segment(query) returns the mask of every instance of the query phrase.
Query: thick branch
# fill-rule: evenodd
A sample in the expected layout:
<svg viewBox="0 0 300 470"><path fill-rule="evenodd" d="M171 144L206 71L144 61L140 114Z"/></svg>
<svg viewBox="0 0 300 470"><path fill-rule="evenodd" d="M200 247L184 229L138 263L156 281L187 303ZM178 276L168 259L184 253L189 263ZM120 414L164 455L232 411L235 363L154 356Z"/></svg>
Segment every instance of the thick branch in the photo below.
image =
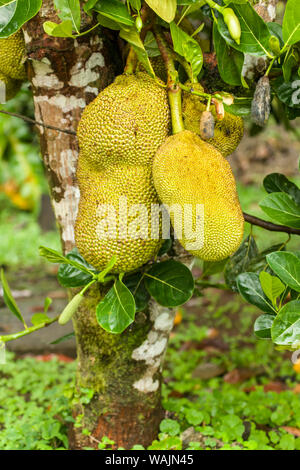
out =
<svg viewBox="0 0 300 470"><path fill-rule="evenodd" d="M243 214L244 216L245 221L253 225L259 226L269 231L282 232L290 234L293 234L300 235L300 229L293 228L286 226L272 223L259 218L251 215L244 212Z"/></svg>

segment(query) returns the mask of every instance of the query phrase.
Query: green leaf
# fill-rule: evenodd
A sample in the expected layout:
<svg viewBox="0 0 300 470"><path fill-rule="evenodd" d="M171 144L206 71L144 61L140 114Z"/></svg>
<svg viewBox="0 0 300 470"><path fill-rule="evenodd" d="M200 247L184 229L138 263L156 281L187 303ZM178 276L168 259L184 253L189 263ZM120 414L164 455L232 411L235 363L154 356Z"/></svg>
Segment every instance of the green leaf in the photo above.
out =
<svg viewBox="0 0 300 470"><path fill-rule="evenodd" d="M71 20L66 20L58 24L54 22L50 21L48 21L44 22L43 26L44 30L48 35L56 37L73 37L73 24Z"/></svg>
<svg viewBox="0 0 300 470"><path fill-rule="evenodd" d="M138 59L143 65L149 74L153 77L155 77L155 74L144 46L143 42L141 41L139 33L136 31L135 27L134 27L127 30L122 29L120 34L120 38L121 37L127 41L130 45L132 45L137 55Z"/></svg>
<svg viewBox="0 0 300 470"><path fill-rule="evenodd" d="M237 284L238 290L244 299L250 303L256 306L261 310L266 313L274 315L276 311L267 298L264 293L261 286L258 274L249 272L240 274L237 278Z"/></svg>
<svg viewBox="0 0 300 470"><path fill-rule="evenodd" d="M236 280L237 276L242 273L248 271L248 266L252 259L257 257L258 253L258 249L255 241L252 235L247 236L239 247L239 248L232 256L228 261L225 267L224 274L225 281L228 286L237 293L237 289Z"/></svg>
<svg viewBox="0 0 300 470"><path fill-rule="evenodd" d="M145 287L144 278L143 274L139 272L140 273L135 273L124 278L123 281L126 286L131 292L134 297L136 306L136 312L143 311L147 309L150 298L149 294Z"/></svg>
<svg viewBox="0 0 300 470"><path fill-rule="evenodd" d="M71 264L60 264L57 276L59 282L62 286L67 287L77 287L87 285L93 278L93 274L99 273L87 262L86 262L78 252L76 248L66 255L66 258L70 261L77 263L76 267ZM82 269L78 269L78 263L83 269L87 269L89 271L82 271Z"/></svg>
<svg viewBox="0 0 300 470"><path fill-rule="evenodd" d="M75 287L84 286L88 284L93 278L93 276L82 271L69 264L61 264L57 276L58 280L61 285L65 287Z"/></svg>
<svg viewBox="0 0 300 470"><path fill-rule="evenodd" d="M1 270L1 280L3 291L3 298L6 305L9 309L23 324L25 327L25 322L23 317L12 295L7 281L4 272L2 268Z"/></svg>
<svg viewBox="0 0 300 470"><path fill-rule="evenodd" d="M277 173L273 173L266 176L263 181L263 185L265 189L268 193L279 192L283 192L289 194L294 200L296 204L300 205L300 190L297 185L287 179L283 174Z"/></svg>
<svg viewBox="0 0 300 470"><path fill-rule="evenodd" d="M300 13L299 4L298 0L288 0L285 10L282 27L283 29L283 38L286 44L294 44L300 40Z"/></svg>
<svg viewBox="0 0 300 470"><path fill-rule="evenodd" d="M280 192L281 193L272 193L265 197L259 204L262 210L270 217L281 224L286 225L290 227L296 228L300 228L300 208L288 194Z"/></svg>
<svg viewBox="0 0 300 470"><path fill-rule="evenodd" d="M133 18L129 14L127 7L118 0L98 0L92 7L96 12L111 19L118 23L120 23L129 26L133 26L134 22Z"/></svg>
<svg viewBox="0 0 300 470"><path fill-rule="evenodd" d="M102 15L99 13L97 16L97 20L100 25L106 28L114 30L120 30L122 27L122 25L107 17Z"/></svg>
<svg viewBox="0 0 300 470"><path fill-rule="evenodd" d="M176 0L145 0L145 1L154 12L161 18L168 23L170 23L174 20L176 12L177 4L176 5Z"/></svg>
<svg viewBox="0 0 300 470"><path fill-rule="evenodd" d="M257 337L261 339L271 339L271 328L274 321L274 317L271 315L265 314L261 314L256 320L254 326L254 332Z"/></svg>
<svg viewBox="0 0 300 470"><path fill-rule="evenodd" d="M152 297L160 304L167 307L175 307L183 304L191 298L194 288L194 280L190 271L186 266L179 262L174 260L169 260L164 262L154 264L151 268L145 275L145 286Z"/></svg>
<svg viewBox="0 0 300 470"><path fill-rule="evenodd" d="M52 345L58 344L65 341L70 339L74 337L75 335L75 333L73 332L70 333L65 335L51 342L50 344L54 344Z"/></svg>
<svg viewBox="0 0 300 470"><path fill-rule="evenodd" d="M269 49L269 40L271 35L267 25L250 4L248 3L244 5L231 4L231 7L237 16L239 20L241 28L241 33L240 44L238 44L232 39L227 27L221 14L218 16L217 21L218 30L227 43L232 47L242 52L258 56L262 56L270 54Z"/></svg>
<svg viewBox="0 0 300 470"><path fill-rule="evenodd" d="M105 297L101 300L97 306L96 313L97 320L100 326L105 330L111 333L117 334L121 333L134 321L135 315L135 303L134 298L129 289L121 281L117 280L112 288L108 292Z"/></svg>
<svg viewBox="0 0 300 470"><path fill-rule="evenodd" d="M35 326L39 325L40 324L49 322L50 319L47 314L43 313L37 313L33 315L31 319L31 323Z"/></svg>
<svg viewBox="0 0 300 470"><path fill-rule="evenodd" d="M223 81L229 84L234 86L238 86L243 85L244 81L242 74L242 70L244 62L244 54L241 52L228 46L226 42L219 32L216 23L214 23L213 28L213 38L214 46L217 57L218 70Z"/></svg>
<svg viewBox="0 0 300 470"><path fill-rule="evenodd" d="M272 270L279 276L281 280L295 291L300 292L300 258L291 252L283 252L275 252L267 255L267 261Z"/></svg>
<svg viewBox="0 0 300 470"><path fill-rule="evenodd" d="M295 300L290 302L289 302L282 307L275 319L271 329L271 333L272 339L275 344L292 346L300 341L300 300Z"/></svg>
<svg viewBox="0 0 300 470"><path fill-rule="evenodd" d="M268 298L272 302L275 307L276 305L276 299L283 293L285 289L285 285L281 282L279 278L272 275L264 271L262 271L259 275L260 282L262 287L263 291Z"/></svg>
<svg viewBox="0 0 300 470"><path fill-rule="evenodd" d="M297 67L298 69L299 59L299 55L298 50L294 47L289 49L284 58L284 63L283 61L282 69L285 83L290 81L293 69Z"/></svg>
<svg viewBox="0 0 300 470"><path fill-rule="evenodd" d="M222 272L223 272L225 266L229 260L228 258L225 259L220 261L214 262L204 261L203 264L202 273L201 278Z"/></svg>
<svg viewBox="0 0 300 470"><path fill-rule="evenodd" d="M137 11L139 11L141 8L141 0L129 0L129 2L132 7L133 8Z"/></svg>
<svg viewBox="0 0 300 470"><path fill-rule="evenodd" d="M190 65L194 76L197 77L200 72L202 68L203 62L203 57L202 50L200 46L196 40L192 38L180 28L176 25L175 21L170 24L171 37L172 36L174 50L180 55L183 56Z"/></svg>
<svg viewBox="0 0 300 470"><path fill-rule="evenodd" d="M89 265L79 254L77 249L72 250L69 254L75 254L78 256L70 256L70 257L62 255L62 254L55 250L44 246L39 246L39 252L40 256L44 257L50 262L54 263L58 263L69 264L78 269L88 274L93 275L95 271L94 268ZM78 259L79 261L75 260Z"/></svg>
<svg viewBox="0 0 300 470"><path fill-rule="evenodd" d="M144 42L144 46L147 53L148 57L156 57L160 55L160 52L153 34L151 31L148 31L145 38Z"/></svg>
<svg viewBox="0 0 300 470"><path fill-rule="evenodd" d="M80 4L79 0L54 0L54 3L57 10L59 10L58 14L59 18L63 21L69 20L73 23L73 28L79 35L80 31L81 16L80 11Z"/></svg>
<svg viewBox="0 0 300 470"><path fill-rule="evenodd" d="M171 436L175 436L179 434L180 432L180 426L177 420L170 419L166 418L168 419L163 419L160 424L160 431L167 434Z"/></svg>
<svg viewBox="0 0 300 470"><path fill-rule="evenodd" d="M48 297L46 297L44 303L44 311L45 315L47 313L49 308L52 303L52 299Z"/></svg>
<svg viewBox="0 0 300 470"><path fill-rule="evenodd" d="M247 271L250 272L254 272L258 273L262 271L263 270L267 272L271 272L271 268L268 265L266 258L267 254L271 253L275 251L284 251L286 250L285 245L284 247L282 243L281 244L271 245L273 246L269 247L261 252L255 257L251 259L247 267Z"/></svg>
<svg viewBox="0 0 300 470"><path fill-rule="evenodd" d="M233 104L229 106L225 104L224 105L224 110L228 112L235 115L240 116L244 118L249 117L251 114L251 105L252 99L250 98L243 98L235 97L234 102Z"/></svg>
<svg viewBox="0 0 300 470"><path fill-rule="evenodd" d="M290 108L295 108L295 110L300 111L300 80L298 75L296 71L295 71L290 78L288 82L286 82L283 75L281 75L276 79L271 81L271 85L273 90L276 94L279 99Z"/></svg>
<svg viewBox="0 0 300 470"><path fill-rule="evenodd" d="M40 9L42 4L42 0L13 0L8 3L4 5L0 5L0 37L5 38L19 30L23 25L25 23L35 16Z"/></svg>

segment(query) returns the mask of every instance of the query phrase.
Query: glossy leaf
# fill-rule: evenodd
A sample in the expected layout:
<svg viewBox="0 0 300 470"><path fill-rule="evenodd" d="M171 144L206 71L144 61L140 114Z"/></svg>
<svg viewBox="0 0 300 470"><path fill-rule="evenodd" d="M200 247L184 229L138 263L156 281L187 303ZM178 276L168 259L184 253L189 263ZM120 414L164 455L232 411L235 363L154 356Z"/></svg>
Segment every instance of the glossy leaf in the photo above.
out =
<svg viewBox="0 0 300 470"><path fill-rule="evenodd" d="M121 281L117 280L112 288L108 292L105 297L101 300L97 306L96 313L97 320L100 326L105 330L111 333L120 334L134 321L136 308L134 298L130 290Z"/></svg>
<svg viewBox="0 0 300 470"><path fill-rule="evenodd" d="M35 326L39 325L40 324L49 322L50 318L44 313L35 313L31 318L31 323Z"/></svg>
<svg viewBox="0 0 300 470"><path fill-rule="evenodd" d="M151 268L145 275L145 286L152 297L160 304L167 307L175 307L183 304L191 298L194 288L194 280L190 271L186 266L179 262L174 260L169 260L164 262L154 264Z"/></svg>
<svg viewBox="0 0 300 470"><path fill-rule="evenodd" d="M72 332L71 333L64 335L51 342L50 344L55 345L70 339L74 337L76 333Z"/></svg>
<svg viewBox="0 0 300 470"><path fill-rule="evenodd" d="M267 55L269 52L269 41L271 34L266 24L249 3L241 5L237 4L231 4L229 8L232 8L239 20L241 28L241 33L240 44L238 44L232 39L227 27L221 14L219 15L217 21L218 30L227 43L232 47L242 52L254 55L261 56Z"/></svg>
<svg viewBox="0 0 300 470"><path fill-rule="evenodd" d="M296 291L300 293L300 260L298 256L291 252L275 252L267 255L267 261L271 268L280 278L283 282Z"/></svg>
<svg viewBox="0 0 300 470"><path fill-rule="evenodd" d="M271 82L272 88L275 93L280 100L290 108L295 108L299 113L300 109L300 78L295 71L291 76L288 82L286 82L283 75L281 75L277 78Z"/></svg>
<svg viewBox="0 0 300 470"><path fill-rule="evenodd" d="M267 272L271 272L271 268L268 265L266 258L267 255L275 251L285 251L285 245L284 247L281 242L281 244L273 245L272 246L267 248L261 252L249 262L247 269L248 270L246 271L259 273L263 270Z"/></svg>
<svg viewBox="0 0 300 470"><path fill-rule="evenodd" d="M294 44L300 40L300 17L299 0L288 0L285 10L282 27L283 37L285 43L290 45Z"/></svg>
<svg viewBox="0 0 300 470"><path fill-rule="evenodd" d="M98 0L92 7L92 9L104 16L105 16L118 23L125 24L123 25L131 26L134 24L134 20L130 15L126 6L118 0ZM87 10L93 3L87 4L86 9Z"/></svg>
<svg viewBox="0 0 300 470"><path fill-rule="evenodd" d="M223 81L231 85L235 86L239 86L245 83L242 74L242 70L244 62L244 54L237 50L230 47L226 42L219 32L216 23L214 23L213 30L213 36L214 46L217 57L218 70Z"/></svg>
<svg viewBox="0 0 300 470"><path fill-rule="evenodd" d="M80 4L79 0L54 0L54 4L57 10L58 10L58 14L59 18L63 21L67 20L71 20L71 21L73 25L73 28L78 34L80 31L81 16L80 11Z"/></svg>
<svg viewBox="0 0 300 470"><path fill-rule="evenodd" d="M25 322L23 317L13 297L7 281L4 272L2 268L1 273L1 280L3 292L3 299L6 305L13 314L25 325Z"/></svg>
<svg viewBox="0 0 300 470"><path fill-rule="evenodd" d="M271 328L274 321L274 317L271 315L265 314L261 314L256 320L254 326L254 332L257 337L261 339L271 339Z"/></svg>
<svg viewBox="0 0 300 470"><path fill-rule="evenodd" d="M134 49L137 55L138 59L143 65L149 74L153 77L155 77L155 73L154 72L148 56L143 43L140 38L140 36L135 27L133 28L128 29L130 30L121 30L120 37L121 37L127 41Z"/></svg>
<svg viewBox="0 0 300 470"><path fill-rule="evenodd" d="M71 20L65 20L58 24L54 22L50 21L46 21L43 25L44 30L48 35L56 37L73 37L73 24Z"/></svg>
<svg viewBox="0 0 300 470"><path fill-rule="evenodd" d="M266 313L276 315L276 311L264 293L261 286L258 274L249 272L240 274L237 278L237 284L238 290L244 299L250 303L256 306L261 310Z"/></svg>
<svg viewBox="0 0 300 470"><path fill-rule="evenodd" d="M272 339L275 344L288 346L292 346L300 341L300 300L294 300L284 305L276 317L274 321L271 329L271 333Z"/></svg>
<svg viewBox="0 0 300 470"><path fill-rule="evenodd" d="M39 246L39 252L40 256L45 257L49 262L56 263L69 264L78 269L88 274L94 274L94 268L89 265L81 256L76 248L68 254L77 254L73 258L72 256L68 257L63 255L57 251L47 247Z"/></svg>
<svg viewBox="0 0 300 470"><path fill-rule="evenodd" d="M40 9L42 4L42 0L14 0L4 5L0 5L0 38L4 38L9 36L14 33L23 26L23 24L30 20L31 18L35 16Z"/></svg>
<svg viewBox="0 0 300 470"><path fill-rule="evenodd" d="M200 72L202 68L203 62L203 57L202 50L200 46L196 40L192 38L173 22L172 22L170 26L171 35L172 37L174 50L180 55L183 56L190 65L192 69L195 78Z"/></svg>
<svg viewBox="0 0 300 470"><path fill-rule="evenodd" d="M145 1L154 12L161 18L168 23L172 22L174 20L176 12L177 5L176 0L145 0Z"/></svg>
<svg viewBox="0 0 300 470"><path fill-rule="evenodd" d="M278 173L273 173L268 175L264 178L263 185L265 189L268 193L279 192L283 192L289 194L294 200L296 204L300 205L300 190L296 184L287 179L285 175Z"/></svg>
<svg viewBox="0 0 300 470"><path fill-rule="evenodd" d="M283 293L285 289L285 285L281 282L279 278L268 273L264 271L262 271L259 275L260 282L264 293L273 304L274 305L276 305L276 299Z"/></svg>
<svg viewBox="0 0 300 470"><path fill-rule="evenodd" d="M248 271L249 264L253 258L257 257L258 253L258 249L255 241L253 236L249 235L249 236L245 238L239 248L232 256L228 261L225 267L224 274L225 282L232 290L237 291L236 279L238 275L244 272Z"/></svg>
<svg viewBox="0 0 300 470"><path fill-rule="evenodd" d="M122 27L122 25L111 19L98 13L97 18L97 22L102 26L109 29L116 30L120 30Z"/></svg>
<svg viewBox="0 0 300 470"><path fill-rule="evenodd" d="M123 279L124 284L128 287L134 297L136 306L136 313L147 309L149 300L150 300L150 296L148 292L145 287L144 278L141 272L130 275Z"/></svg>
<svg viewBox="0 0 300 470"><path fill-rule="evenodd" d="M295 228L300 228L300 206L296 204L292 198L288 194L280 192L281 193L272 193L265 197L259 204L262 210L270 217L277 222L284 225Z"/></svg>

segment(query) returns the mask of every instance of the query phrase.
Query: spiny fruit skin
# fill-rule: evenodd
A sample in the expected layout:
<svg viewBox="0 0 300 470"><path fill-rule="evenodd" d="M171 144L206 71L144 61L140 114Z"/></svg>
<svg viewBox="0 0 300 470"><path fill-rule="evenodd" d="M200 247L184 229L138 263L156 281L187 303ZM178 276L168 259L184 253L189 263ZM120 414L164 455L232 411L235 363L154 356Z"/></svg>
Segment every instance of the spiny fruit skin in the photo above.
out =
<svg viewBox="0 0 300 470"><path fill-rule="evenodd" d="M159 200L153 184L152 175L152 163L156 150L167 137L170 127L170 117L166 90L144 72L136 75L120 76L109 86L84 110L78 129L80 152L77 170L77 178L80 190L80 198L79 209L75 227L76 246L84 258L96 268L102 270L115 254L117 261L113 268L113 273L134 271L157 255L162 243L159 232L156 238L151 235L151 216L158 212ZM120 198L126 198L128 221L124 221L120 212ZM146 215L139 209L137 205L142 205L147 211ZM101 212L105 206L110 212ZM100 229L104 222L104 234ZM138 225L134 231L134 222ZM104 219L109 223L107 228ZM131 212L135 207L137 212Z"/></svg>
<svg viewBox="0 0 300 470"><path fill-rule="evenodd" d="M5 100L7 101L13 98L15 95L19 90L22 82L17 80L15 80L1 73L1 70L0 73L0 89L2 93L2 88L4 85L5 89L4 91L5 95Z"/></svg>
<svg viewBox="0 0 300 470"><path fill-rule="evenodd" d="M132 166L116 165L103 172L92 170L88 171L84 160L80 157L77 173L81 194L78 214L75 227L76 245L78 249L87 261L97 269L102 270L113 256L116 255L117 261L113 268L112 273L133 271L147 262L156 255L161 245L161 240L151 238L151 225L150 220L151 204L156 204L158 208L159 201L152 180L151 169L144 166ZM122 219L119 211L120 197L126 197L128 218L124 225L126 229L125 238L122 238ZM143 204L149 213L143 218L141 212L131 212L136 204ZM106 218L108 225L104 224L104 230L108 237L101 235L99 224ZM102 203L108 205L101 214L100 208ZM134 239L134 233L142 237Z"/></svg>
<svg viewBox="0 0 300 470"><path fill-rule="evenodd" d="M138 73L134 75L121 75L110 85L101 92L96 99L85 108L80 121L77 132L82 158L84 158L99 169L104 169L113 164L148 165L152 163L155 152L168 135L170 126L168 101L165 89L146 73Z"/></svg>
<svg viewBox="0 0 300 470"><path fill-rule="evenodd" d="M25 68L23 62L25 51L25 44L23 34L21 30L20 30L15 33L7 38L0 39L0 72L8 77L12 79L19 80L25 80L26 76Z"/></svg>
<svg viewBox="0 0 300 470"><path fill-rule="evenodd" d="M227 112L226 111L223 120L218 121L214 107L213 105L211 109L215 122L214 137L206 141L214 146L218 150L226 157L232 153L238 146L243 136L244 128L242 118ZM184 124L186 129L200 135L200 122L202 114L206 109L206 105L199 96L188 92L184 92L183 97L183 110ZM197 91L203 92L203 88L201 84L193 84L193 88Z"/></svg>
<svg viewBox="0 0 300 470"><path fill-rule="evenodd" d="M180 242L184 247L194 255L206 261L218 261L226 258L236 251L242 241L244 221L237 194L235 182L229 163L214 147L200 139L195 133L185 130L168 138L157 152L153 164L153 174L154 184L162 203L168 206L177 204L179 213L181 207L184 211L184 204L191 204L193 208L193 230L196 226L196 204L204 204L204 228L201 232L204 242L202 248L194 250L188 249L188 245L192 240L186 238L184 233L186 225L183 221L183 233ZM170 212L171 220L174 227L174 215Z"/></svg>

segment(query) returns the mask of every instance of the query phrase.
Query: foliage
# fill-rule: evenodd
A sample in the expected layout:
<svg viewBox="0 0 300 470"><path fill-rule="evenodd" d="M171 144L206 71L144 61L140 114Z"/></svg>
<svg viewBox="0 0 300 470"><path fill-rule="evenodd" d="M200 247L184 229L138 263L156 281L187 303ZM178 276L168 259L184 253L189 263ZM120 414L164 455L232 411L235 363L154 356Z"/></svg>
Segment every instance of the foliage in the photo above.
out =
<svg viewBox="0 0 300 470"><path fill-rule="evenodd" d="M167 355L163 389L163 405L167 415L160 425L159 437L148 448L162 450L170 449L219 450L227 449L256 450L300 450L300 438L287 432L286 428L293 430L300 428L300 414L299 395L292 391L300 377L293 371L290 355L282 351L276 351L270 342L257 342L249 333L253 319L257 314L257 310L244 303L237 297L232 301L225 302L212 290L207 296L210 303L200 298L198 308L206 302L206 313L201 319L201 324L196 316L183 312L183 322L175 328ZM75 362L62 363L57 359L42 363L31 357L13 359L12 354L7 352L7 364L1 365L0 418L0 445L2 449L51 450L68 448L67 427L72 421L69 399L74 400L73 389ZM250 377L232 384L223 375L204 379L197 377L197 369L207 362L216 366L222 366L228 371L249 369L254 371ZM227 351L205 348L205 343L212 327L222 332L222 340L226 343ZM110 449L114 443L105 436L99 444L99 450ZM285 377L280 393L273 392L271 385L281 377ZM187 442L182 433L190 427L194 428L192 436L196 441ZM82 390L81 400L90 400L90 390ZM257 364L262 368L261 374L255 375ZM133 450L144 450L137 442Z"/></svg>

